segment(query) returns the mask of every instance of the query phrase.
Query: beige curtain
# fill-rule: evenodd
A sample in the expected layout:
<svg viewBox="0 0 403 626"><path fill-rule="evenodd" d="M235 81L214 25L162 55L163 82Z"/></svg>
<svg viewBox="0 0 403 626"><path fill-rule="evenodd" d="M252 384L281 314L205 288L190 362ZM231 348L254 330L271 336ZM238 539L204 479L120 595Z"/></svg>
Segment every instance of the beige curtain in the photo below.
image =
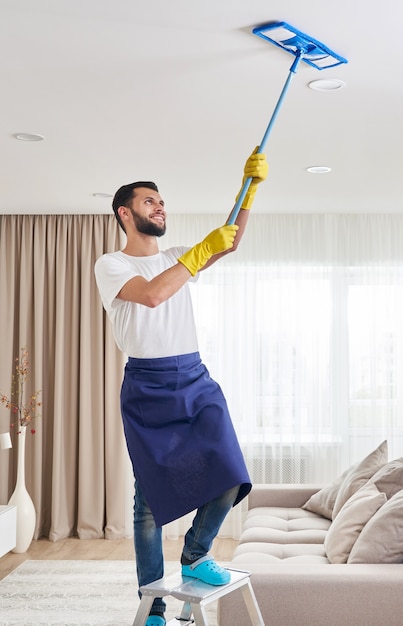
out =
<svg viewBox="0 0 403 626"><path fill-rule="evenodd" d="M29 391L41 389L42 417L36 420L34 436L27 432L26 457L26 483L37 512L36 538L43 536L55 541L76 534L81 538L116 538L124 536L126 506L127 456L119 408L119 394L125 358L116 347L97 292L93 269L95 261L102 253L121 247L119 228L113 215L61 215L19 216L0 216L0 278L1 292L0 315L0 390L9 396L14 362L22 346L29 351L30 368ZM7 502L15 485L18 435L12 431L13 449L0 451L0 503ZM9 431L10 412L0 405L0 432Z"/></svg>

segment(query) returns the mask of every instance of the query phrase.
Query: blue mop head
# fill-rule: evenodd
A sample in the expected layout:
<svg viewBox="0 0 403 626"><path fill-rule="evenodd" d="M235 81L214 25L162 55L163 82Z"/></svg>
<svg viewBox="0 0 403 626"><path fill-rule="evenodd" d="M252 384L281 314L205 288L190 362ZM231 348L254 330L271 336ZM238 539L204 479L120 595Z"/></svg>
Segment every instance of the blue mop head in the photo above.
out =
<svg viewBox="0 0 403 626"><path fill-rule="evenodd" d="M315 68L321 70L336 66L348 62L346 59L332 51L328 47L284 22L273 22L254 28L252 32L256 35L276 45L297 57L301 57L303 61Z"/></svg>

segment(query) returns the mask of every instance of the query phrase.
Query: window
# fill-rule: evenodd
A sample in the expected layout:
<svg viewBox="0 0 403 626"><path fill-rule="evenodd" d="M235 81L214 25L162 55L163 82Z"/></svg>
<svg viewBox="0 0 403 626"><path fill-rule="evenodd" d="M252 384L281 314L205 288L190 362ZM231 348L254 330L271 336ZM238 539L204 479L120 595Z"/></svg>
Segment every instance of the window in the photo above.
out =
<svg viewBox="0 0 403 626"><path fill-rule="evenodd" d="M392 284L389 272L371 272L369 280L367 268L327 267L296 265L250 265L236 265L206 272L192 289L201 353L213 376L223 386L236 426L242 439L265 437L269 442L274 440L323 441L377 429L386 436L397 423L403 391L403 268L395 272Z"/></svg>
<svg viewBox="0 0 403 626"><path fill-rule="evenodd" d="M359 272L355 271L352 277L352 282L349 286L348 309L349 345L349 402L350 406L349 417L349 426L353 429L381 429L385 422L398 424L399 414L401 414L401 366L403 355L403 286L389 284L385 277L379 276L379 284L358 284Z"/></svg>

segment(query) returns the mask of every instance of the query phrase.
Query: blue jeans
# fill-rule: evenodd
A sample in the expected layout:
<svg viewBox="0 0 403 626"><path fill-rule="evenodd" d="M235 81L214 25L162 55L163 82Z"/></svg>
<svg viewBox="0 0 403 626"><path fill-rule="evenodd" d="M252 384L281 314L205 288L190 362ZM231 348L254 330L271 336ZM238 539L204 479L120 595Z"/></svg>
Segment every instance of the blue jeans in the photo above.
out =
<svg viewBox="0 0 403 626"><path fill-rule="evenodd" d="M138 582L140 587L163 577L164 573L164 566L162 544L162 528L156 526L152 513L136 481L135 487L134 522L134 540ZM189 561L195 561L208 553L215 538L227 514L232 507L238 494L239 486L236 486L210 502L202 506L198 509L192 524L185 536L182 556ZM153 603L151 613L164 613L166 605L162 598L156 598Z"/></svg>

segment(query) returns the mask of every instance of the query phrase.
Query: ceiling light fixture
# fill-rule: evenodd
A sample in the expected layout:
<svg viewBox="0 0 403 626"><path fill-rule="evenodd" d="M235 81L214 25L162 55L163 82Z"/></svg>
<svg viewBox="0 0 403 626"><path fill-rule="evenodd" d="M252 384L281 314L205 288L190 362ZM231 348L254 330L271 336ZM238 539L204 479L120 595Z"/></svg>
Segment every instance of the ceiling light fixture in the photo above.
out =
<svg viewBox="0 0 403 626"><path fill-rule="evenodd" d="M308 173L320 174L327 173L331 172L331 168L326 166L311 166L307 168L306 167Z"/></svg>
<svg viewBox="0 0 403 626"><path fill-rule="evenodd" d="M43 135L38 134L28 133L17 133L13 136L18 140L28 142L35 142L42 141L45 139Z"/></svg>
<svg viewBox="0 0 403 626"><path fill-rule="evenodd" d="M100 192L96 192L92 194L94 196L92 197L101 198L108 198L113 197L113 195L108 193Z"/></svg>
<svg viewBox="0 0 403 626"><path fill-rule="evenodd" d="M337 79L318 79L308 83L309 88L318 91L336 91L342 89L347 85L344 81Z"/></svg>

